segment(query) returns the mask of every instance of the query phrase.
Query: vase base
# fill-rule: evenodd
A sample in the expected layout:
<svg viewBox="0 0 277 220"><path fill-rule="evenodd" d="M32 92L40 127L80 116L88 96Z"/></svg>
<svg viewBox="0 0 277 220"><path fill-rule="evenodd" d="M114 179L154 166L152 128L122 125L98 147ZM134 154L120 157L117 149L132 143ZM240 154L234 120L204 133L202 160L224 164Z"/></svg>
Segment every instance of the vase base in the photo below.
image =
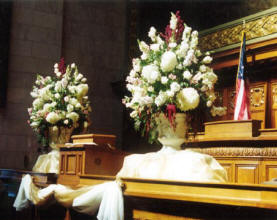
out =
<svg viewBox="0 0 277 220"><path fill-rule="evenodd" d="M181 146L185 141L185 139L183 138L171 138L165 137L167 138L158 138L159 141L163 146L170 147L176 150L181 150Z"/></svg>

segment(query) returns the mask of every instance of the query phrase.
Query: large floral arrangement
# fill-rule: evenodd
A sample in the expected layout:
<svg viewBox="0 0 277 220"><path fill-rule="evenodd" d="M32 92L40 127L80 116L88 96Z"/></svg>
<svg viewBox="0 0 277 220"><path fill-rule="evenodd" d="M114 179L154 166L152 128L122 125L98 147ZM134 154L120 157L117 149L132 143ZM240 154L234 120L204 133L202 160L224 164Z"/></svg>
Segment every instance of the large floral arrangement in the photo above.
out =
<svg viewBox="0 0 277 220"><path fill-rule="evenodd" d="M124 97L123 102L127 107L132 109L130 115L135 121L135 127L138 131L140 128L143 134L148 133L150 142L156 141L157 136L156 127L157 125L155 119L157 115L162 112L166 113L170 120L172 113L179 112L186 112L189 116L197 109L203 109L208 108L213 116L225 114L225 108L214 106L216 98L214 90L214 86L217 80L217 76L208 65L213 60L209 53L202 54L198 47L198 32L193 30L182 21L178 12L175 14L171 13L170 24L167 26L164 34L158 34L155 28L151 27L148 35L152 42L149 45L142 41L138 41L140 51L143 53L140 57L132 60L133 67L126 79L127 83L127 88L132 95Z"/></svg>
<svg viewBox="0 0 277 220"><path fill-rule="evenodd" d="M66 67L62 58L61 62L54 65L54 75L45 77L38 75L30 95L34 98L32 105L28 110L30 117L29 121L30 125L37 135L40 143L44 146L48 146L48 131L51 126L56 131L59 127L64 127L82 130L88 127L89 121L88 115L91 110L90 103L87 95L89 87L86 83L87 79L79 72L77 67L74 63Z"/></svg>

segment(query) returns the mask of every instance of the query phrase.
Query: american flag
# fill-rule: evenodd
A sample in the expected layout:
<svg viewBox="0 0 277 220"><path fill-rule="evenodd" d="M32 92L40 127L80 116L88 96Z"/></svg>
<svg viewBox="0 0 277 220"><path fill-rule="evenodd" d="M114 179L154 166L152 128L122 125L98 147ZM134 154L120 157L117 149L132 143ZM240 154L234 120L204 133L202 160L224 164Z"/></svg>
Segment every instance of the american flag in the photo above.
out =
<svg viewBox="0 0 277 220"><path fill-rule="evenodd" d="M250 114L249 97L248 84L246 80L244 79L245 71L246 57L245 53L246 49L245 50L246 39L245 32L243 32L242 42L241 45L239 63L237 75L236 86L236 95L234 113L234 120L247 120L251 118Z"/></svg>

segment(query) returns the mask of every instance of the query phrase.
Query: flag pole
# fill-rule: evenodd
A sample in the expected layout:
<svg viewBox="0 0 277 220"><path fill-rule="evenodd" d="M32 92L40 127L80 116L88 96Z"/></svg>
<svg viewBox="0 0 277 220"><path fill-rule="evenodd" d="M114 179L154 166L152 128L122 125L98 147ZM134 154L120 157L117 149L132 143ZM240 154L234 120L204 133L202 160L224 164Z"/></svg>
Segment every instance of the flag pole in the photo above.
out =
<svg viewBox="0 0 277 220"><path fill-rule="evenodd" d="M246 41L245 24L245 20L243 20L243 28L242 33L240 50L239 59L236 81L236 94L234 112L234 120L246 120L250 119L249 102L248 84L245 79L244 81L245 75L245 66L247 62L245 53L246 51Z"/></svg>

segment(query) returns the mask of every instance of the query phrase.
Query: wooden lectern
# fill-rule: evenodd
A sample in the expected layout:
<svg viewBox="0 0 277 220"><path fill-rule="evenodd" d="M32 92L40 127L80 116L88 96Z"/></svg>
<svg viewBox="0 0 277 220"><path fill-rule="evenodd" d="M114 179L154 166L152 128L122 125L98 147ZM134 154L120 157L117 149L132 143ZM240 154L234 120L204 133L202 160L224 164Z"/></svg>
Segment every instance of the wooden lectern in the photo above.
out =
<svg viewBox="0 0 277 220"><path fill-rule="evenodd" d="M66 145L60 148L60 169L58 183L68 185L75 186L80 183L80 176L85 175L96 175L111 176L115 176L122 166L124 157L127 154L118 150L114 147L116 138L114 135L94 134L88 134L84 135L78 135L72 136L73 144Z"/></svg>

